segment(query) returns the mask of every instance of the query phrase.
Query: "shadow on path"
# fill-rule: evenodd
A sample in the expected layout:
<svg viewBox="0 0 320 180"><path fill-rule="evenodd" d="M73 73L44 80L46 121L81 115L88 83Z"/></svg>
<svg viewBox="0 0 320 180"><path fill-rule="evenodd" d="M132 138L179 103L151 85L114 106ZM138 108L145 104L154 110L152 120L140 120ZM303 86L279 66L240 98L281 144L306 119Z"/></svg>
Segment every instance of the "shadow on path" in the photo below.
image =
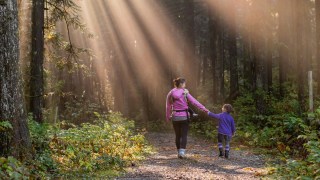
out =
<svg viewBox="0 0 320 180"><path fill-rule="evenodd" d="M117 179L261 179L257 175L265 173L263 158L246 151L232 150L230 154L230 159L226 159L217 157L216 145L209 141L189 136L188 142L187 159L178 159L174 141L174 133L148 133L147 137L149 141L155 148L157 152L149 157L138 166L128 169L128 173L124 176Z"/></svg>

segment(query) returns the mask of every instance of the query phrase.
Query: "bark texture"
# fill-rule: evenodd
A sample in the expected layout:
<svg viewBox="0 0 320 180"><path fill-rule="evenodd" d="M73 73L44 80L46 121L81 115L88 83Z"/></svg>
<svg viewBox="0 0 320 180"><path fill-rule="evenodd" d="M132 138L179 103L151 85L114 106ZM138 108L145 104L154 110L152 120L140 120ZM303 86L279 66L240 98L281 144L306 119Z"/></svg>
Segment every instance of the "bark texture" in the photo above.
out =
<svg viewBox="0 0 320 180"><path fill-rule="evenodd" d="M9 143L6 143L5 146L10 147L10 154L16 157L20 157L25 156L25 153L29 151L30 147L29 133L26 120L27 118L25 111L21 80L19 66L19 48L18 25L18 12L17 1L13 0L8 0L4 2L6 3L0 5L0 77L0 121L5 121L7 120L11 122L13 128Z"/></svg>
<svg viewBox="0 0 320 180"><path fill-rule="evenodd" d="M33 0L32 26L32 56L30 64L31 71L30 78L30 110L33 114L34 120L38 122L43 122L42 112L43 104L44 85L43 72L44 50L44 32L43 34L44 26L44 0Z"/></svg>

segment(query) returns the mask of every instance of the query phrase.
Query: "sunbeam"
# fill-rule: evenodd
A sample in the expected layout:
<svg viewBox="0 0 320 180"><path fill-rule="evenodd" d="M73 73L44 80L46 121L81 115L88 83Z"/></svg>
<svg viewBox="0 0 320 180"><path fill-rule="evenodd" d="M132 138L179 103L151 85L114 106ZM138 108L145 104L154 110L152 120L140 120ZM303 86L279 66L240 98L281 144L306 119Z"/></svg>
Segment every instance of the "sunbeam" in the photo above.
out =
<svg viewBox="0 0 320 180"><path fill-rule="evenodd" d="M129 1L121 0L119 1L82 1L81 6L83 10L83 18L89 29L95 36L95 39L83 40L92 51L95 56L95 67L101 80L106 78L105 70L106 68L106 62L102 59L108 59L111 63L107 64L113 67L108 68L112 76L114 81L122 79L120 84L115 82L113 88L114 96L123 100L117 100L122 102L122 107L128 104L126 97L121 97L121 94L133 94L135 101L141 101L142 97L136 88L124 88L132 83L138 86L147 96L148 101L143 103L151 103L160 114L163 104L162 94L169 89L172 79L177 76L182 76L193 77L192 66L185 58L195 61L195 57L184 57L182 51L191 51L187 42L183 37L175 35L171 28L175 26L165 14L165 10L157 1L139 0ZM110 52L114 52L116 57L110 58ZM121 93L118 89L122 89ZM123 110L128 108L121 108ZM119 108L114 108L120 110Z"/></svg>

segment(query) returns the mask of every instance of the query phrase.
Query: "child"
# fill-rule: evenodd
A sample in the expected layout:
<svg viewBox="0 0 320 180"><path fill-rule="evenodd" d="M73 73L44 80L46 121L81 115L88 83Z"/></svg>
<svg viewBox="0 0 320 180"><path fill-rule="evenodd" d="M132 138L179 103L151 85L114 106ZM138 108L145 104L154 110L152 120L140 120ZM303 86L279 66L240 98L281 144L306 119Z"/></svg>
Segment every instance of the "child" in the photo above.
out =
<svg viewBox="0 0 320 180"><path fill-rule="evenodd" d="M235 125L233 117L229 114L232 112L232 106L229 104L224 104L222 108L222 113L219 114L215 114L211 112L208 112L208 115L213 118L215 118L219 120L218 137L218 141L219 153L220 151L219 157L221 157L225 156L225 158L229 158L230 142L232 136L234 135L235 131ZM223 139L225 142L225 153L223 156L223 143L222 145Z"/></svg>

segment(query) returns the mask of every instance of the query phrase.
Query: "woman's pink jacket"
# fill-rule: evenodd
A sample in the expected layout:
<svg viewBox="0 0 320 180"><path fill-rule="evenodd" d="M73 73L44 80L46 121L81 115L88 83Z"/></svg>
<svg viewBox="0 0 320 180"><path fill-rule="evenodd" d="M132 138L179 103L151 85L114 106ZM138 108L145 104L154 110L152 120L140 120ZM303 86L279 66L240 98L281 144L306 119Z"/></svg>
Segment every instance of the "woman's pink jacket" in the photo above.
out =
<svg viewBox="0 0 320 180"><path fill-rule="evenodd" d="M186 100L187 97L187 99L188 101L199 109L205 112L208 112L208 110L200 103L189 93L188 94L188 90L180 88L173 88L168 94L166 100L166 120L169 121L171 116L179 116L179 117L183 116L187 116L187 114L185 111L181 112L175 112L175 110L184 110L188 109L188 103ZM185 94L186 94L186 98L185 98Z"/></svg>

